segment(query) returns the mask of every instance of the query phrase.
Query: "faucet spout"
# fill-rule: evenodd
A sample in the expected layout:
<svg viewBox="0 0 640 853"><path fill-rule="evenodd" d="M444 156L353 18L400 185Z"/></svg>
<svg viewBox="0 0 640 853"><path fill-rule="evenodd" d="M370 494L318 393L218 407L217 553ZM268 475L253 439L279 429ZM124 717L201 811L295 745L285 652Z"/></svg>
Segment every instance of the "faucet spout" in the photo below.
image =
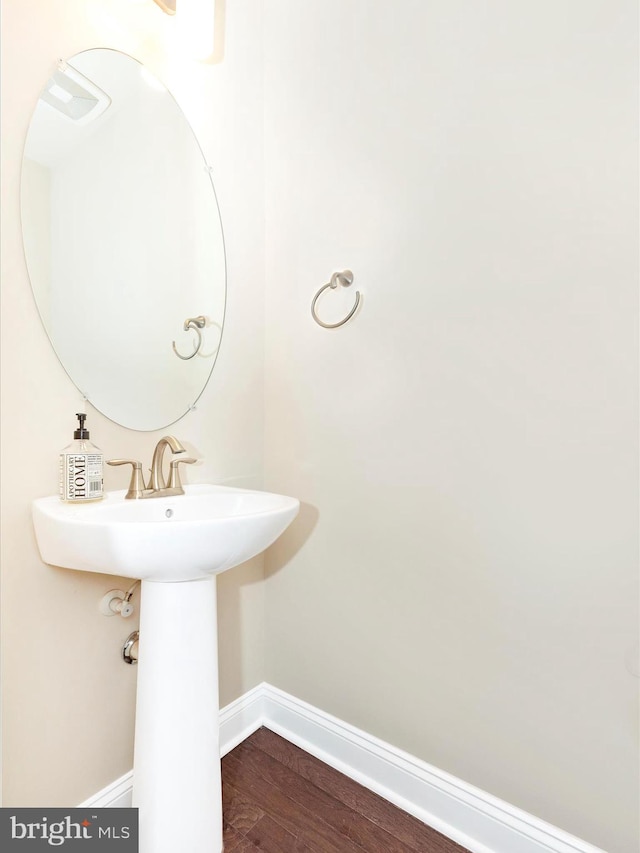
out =
<svg viewBox="0 0 640 853"><path fill-rule="evenodd" d="M158 442L154 450L151 468L151 477L149 485L149 489L156 491L167 488L166 481L163 472L163 461L166 448L169 447L172 453L184 453L185 449L181 443L172 435L168 435L161 438Z"/></svg>

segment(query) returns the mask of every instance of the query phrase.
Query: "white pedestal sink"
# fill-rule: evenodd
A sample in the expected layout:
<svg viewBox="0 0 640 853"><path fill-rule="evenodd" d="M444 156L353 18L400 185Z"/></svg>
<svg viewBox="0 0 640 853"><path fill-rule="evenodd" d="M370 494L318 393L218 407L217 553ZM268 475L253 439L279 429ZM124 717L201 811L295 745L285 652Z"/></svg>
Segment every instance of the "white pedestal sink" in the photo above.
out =
<svg viewBox="0 0 640 853"><path fill-rule="evenodd" d="M134 803L140 814L140 853L220 853L222 849L222 814L219 747L216 587L215 575L251 558L269 546L287 528L299 510L298 500L269 493L209 485L185 486L185 495L138 500L124 500L125 491L109 492L103 501L81 505L67 504L52 496L33 502L33 520L41 557L49 564L80 570L142 579L141 611L134 763Z"/></svg>

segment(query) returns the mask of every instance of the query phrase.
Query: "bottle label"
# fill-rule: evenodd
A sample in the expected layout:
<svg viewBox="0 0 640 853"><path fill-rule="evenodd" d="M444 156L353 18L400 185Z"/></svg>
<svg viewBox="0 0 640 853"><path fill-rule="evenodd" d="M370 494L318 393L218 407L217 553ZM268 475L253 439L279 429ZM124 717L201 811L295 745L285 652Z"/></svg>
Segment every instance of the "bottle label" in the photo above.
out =
<svg viewBox="0 0 640 853"><path fill-rule="evenodd" d="M83 501L99 499L103 497L103 454L61 453L60 458L60 496L63 501Z"/></svg>

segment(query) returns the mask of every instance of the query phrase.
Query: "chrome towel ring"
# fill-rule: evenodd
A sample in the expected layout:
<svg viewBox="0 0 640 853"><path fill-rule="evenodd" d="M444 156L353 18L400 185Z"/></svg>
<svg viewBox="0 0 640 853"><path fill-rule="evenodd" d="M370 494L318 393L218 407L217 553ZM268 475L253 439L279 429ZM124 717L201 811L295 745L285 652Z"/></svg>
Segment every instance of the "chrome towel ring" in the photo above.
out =
<svg viewBox="0 0 640 853"><path fill-rule="evenodd" d="M311 306L311 312L314 320L321 326L325 328L336 328L345 324L355 313L358 307L360 300L360 294L357 290L355 296L356 296L355 303L349 313L343 319L336 323L330 324L324 322L317 316L315 308L317 300L323 292L328 288L335 289L339 284L345 287L349 286L353 283L354 277L353 273L349 270L345 270L342 272L337 272L332 275L330 281L321 287L314 297Z"/></svg>
<svg viewBox="0 0 640 853"><path fill-rule="evenodd" d="M173 349L176 355L183 360L188 360L194 357L200 350L202 343L202 336L200 331L206 324L206 316L200 315L193 318L187 318L184 323L183 327L185 331L192 329L197 333L197 342L194 343L194 349L192 353L186 356L181 355L176 348L175 341L172 342Z"/></svg>

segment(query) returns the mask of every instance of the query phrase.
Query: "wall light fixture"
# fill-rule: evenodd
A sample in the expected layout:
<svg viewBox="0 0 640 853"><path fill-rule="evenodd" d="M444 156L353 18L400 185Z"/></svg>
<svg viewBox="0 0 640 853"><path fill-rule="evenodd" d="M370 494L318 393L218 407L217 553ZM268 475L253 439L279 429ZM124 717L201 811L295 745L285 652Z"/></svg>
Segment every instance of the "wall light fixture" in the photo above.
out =
<svg viewBox="0 0 640 853"><path fill-rule="evenodd" d="M170 15L176 15L176 0L155 0L158 6L165 12Z"/></svg>

